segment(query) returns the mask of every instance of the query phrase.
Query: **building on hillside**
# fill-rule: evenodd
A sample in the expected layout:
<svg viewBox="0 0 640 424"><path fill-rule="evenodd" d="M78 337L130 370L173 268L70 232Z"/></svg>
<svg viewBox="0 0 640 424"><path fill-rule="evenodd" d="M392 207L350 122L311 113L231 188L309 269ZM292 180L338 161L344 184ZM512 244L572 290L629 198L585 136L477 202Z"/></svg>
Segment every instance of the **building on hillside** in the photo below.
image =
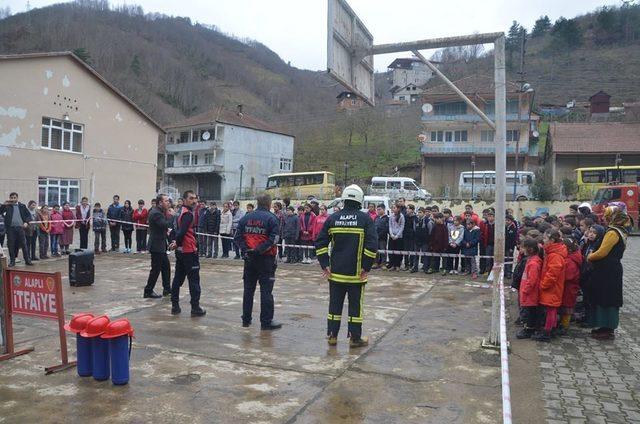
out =
<svg viewBox="0 0 640 424"><path fill-rule="evenodd" d="M495 156L494 131L447 86L443 84L425 90L422 98L423 110L421 121L426 139L422 144L420 150L422 158L421 173L422 185L436 196L445 194L456 195L460 173L466 171L472 171L472 158L477 170L495 170ZM530 112L534 91L522 92L517 84L507 81L507 170L515 170L515 164L517 159L518 170L534 170L538 165L538 145L537 122L540 117ZM471 76L455 81L455 85L492 119L495 119L495 90L493 77L486 76Z"/></svg>
<svg viewBox="0 0 640 424"><path fill-rule="evenodd" d="M338 102L336 107L337 111L347 111L358 110L362 108L365 104L364 100L354 93L347 91L343 91L336 97Z"/></svg>
<svg viewBox="0 0 640 424"><path fill-rule="evenodd" d="M554 184L560 184L562 180L566 178L575 181L576 177L575 169L585 167L615 166L618 154L624 165L640 165L640 123L603 122L595 123L567 123L553 122L550 127L545 156L545 167L550 174Z"/></svg>
<svg viewBox="0 0 640 424"><path fill-rule="evenodd" d="M422 95L424 90L420 87L412 83L403 87L395 86L390 90L394 100L400 102L404 104L412 104L420 101Z"/></svg>
<svg viewBox="0 0 640 424"><path fill-rule="evenodd" d="M611 96L604 91L600 91L593 95L589 99L589 104L590 120L605 120L609 118L610 108L610 103Z"/></svg>
<svg viewBox="0 0 640 424"><path fill-rule="evenodd" d="M396 59L388 66L388 70L392 73L392 86L404 87L410 84L413 84L417 86L424 86L433 76L433 72L419 59L414 57L412 58L400 58Z"/></svg>
<svg viewBox="0 0 640 424"><path fill-rule="evenodd" d="M148 201L155 195L158 140L163 133L161 126L87 64L70 52L0 55L0 192L5 200L12 191L18 192L22 201L36 200L41 204L60 204L66 201L76 205L84 195L105 205L111 202L112 194L119 194L122 200L130 199L135 203L140 197Z"/></svg>
<svg viewBox="0 0 640 424"><path fill-rule="evenodd" d="M625 122L640 122L640 102L623 102L624 114L624 118Z"/></svg>
<svg viewBox="0 0 640 424"><path fill-rule="evenodd" d="M175 188L178 194L190 188L205 200L221 200L256 194L266 188L268 175L292 171L295 137L243 112L241 106L235 111L219 108L184 120L171 125L167 129L165 167L163 185Z"/></svg>

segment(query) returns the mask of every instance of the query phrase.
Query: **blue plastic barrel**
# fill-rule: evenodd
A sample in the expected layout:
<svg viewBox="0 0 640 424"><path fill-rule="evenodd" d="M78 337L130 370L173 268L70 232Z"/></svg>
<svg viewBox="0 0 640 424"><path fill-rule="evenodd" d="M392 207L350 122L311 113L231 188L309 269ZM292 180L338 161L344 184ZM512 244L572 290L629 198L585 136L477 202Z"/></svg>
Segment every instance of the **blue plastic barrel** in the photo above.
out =
<svg viewBox="0 0 640 424"><path fill-rule="evenodd" d="M92 345L92 375L95 380L101 381L109 379L110 375L109 346L108 340L103 339L99 337L95 337L91 339Z"/></svg>
<svg viewBox="0 0 640 424"><path fill-rule="evenodd" d="M84 337L77 333L76 346L77 344L77 371L79 376L84 377L91 376L93 372L92 369L92 342L90 338Z"/></svg>
<svg viewBox="0 0 640 424"><path fill-rule="evenodd" d="M124 335L116 338L109 339L109 350L111 365L112 381L114 385L126 385L129 381L129 335Z"/></svg>

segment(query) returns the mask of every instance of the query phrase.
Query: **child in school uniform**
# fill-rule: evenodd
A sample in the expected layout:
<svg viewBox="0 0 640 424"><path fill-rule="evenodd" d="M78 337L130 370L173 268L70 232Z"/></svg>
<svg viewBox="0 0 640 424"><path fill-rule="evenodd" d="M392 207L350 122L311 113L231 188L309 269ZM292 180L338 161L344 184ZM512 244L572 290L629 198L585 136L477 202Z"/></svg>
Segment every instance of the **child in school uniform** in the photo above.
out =
<svg viewBox="0 0 640 424"><path fill-rule="evenodd" d="M62 214L60 212L60 206L56 204L53 206L53 210L51 214L51 219L50 242L52 256L57 257L61 256L59 248L60 239L64 231L64 227Z"/></svg>
<svg viewBox="0 0 640 424"><path fill-rule="evenodd" d="M539 302L544 313L540 315L539 323L541 328L532 337L532 339L545 342L549 342L551 338L551 331L557 326L558 309L561 305L564 288L565 270L565 261L568 255L567 249L562 240L561 234L557 229L553 228L546 231L543 236L544 248L544 256L541 280L539 294ZM544 322L541 320L544 316Z"/></svg>
<svg viewBox="0 0 640 424"><path fill-rule="evenodd" d="M478 246L480 242L480 229L472 219L468 219L466 222L466 230L465 230L461 246L461 252L464 256L462 264L462 274L465 275L471 274L471 279L477 279L478 273L477 254L478 256Z"/></svg>
<svg viewBox="0 0 640 424"><path fill-rule="evenodd" d="M539 255L540 251L537 241L532 238L526 238L522 244L524 253L527 259L520 283L519 292L519 302L521 311L520 315L523 319L524 327L515 335L519 339L523 339L530 338L535 332L537 324L537 312L539 304L539 288L543 262Z"/></svg>

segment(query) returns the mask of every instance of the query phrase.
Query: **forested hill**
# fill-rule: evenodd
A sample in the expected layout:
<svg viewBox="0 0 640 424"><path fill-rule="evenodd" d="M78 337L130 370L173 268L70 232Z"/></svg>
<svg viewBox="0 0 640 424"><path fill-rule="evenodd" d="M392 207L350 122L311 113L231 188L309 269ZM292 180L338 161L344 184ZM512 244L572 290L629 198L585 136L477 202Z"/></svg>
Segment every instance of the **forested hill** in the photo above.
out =
<svg viewBox="0 0 640 424"><path fill-rule="evenodd" d="M110 7L106 1L83 1L59 4L0 19L0 54L54 51L74 51L161 123L165 124L223 105L234 109L237 104L243 104L247 113L266 118L302 111L309 115L334 108L336 95L340 88L322 72L305 71L291 67L267 47L256 41L238 39L225 35L214 27L193 23L187 18L173 17L157 14L144 14L142 8L135 6Z"/></svg>

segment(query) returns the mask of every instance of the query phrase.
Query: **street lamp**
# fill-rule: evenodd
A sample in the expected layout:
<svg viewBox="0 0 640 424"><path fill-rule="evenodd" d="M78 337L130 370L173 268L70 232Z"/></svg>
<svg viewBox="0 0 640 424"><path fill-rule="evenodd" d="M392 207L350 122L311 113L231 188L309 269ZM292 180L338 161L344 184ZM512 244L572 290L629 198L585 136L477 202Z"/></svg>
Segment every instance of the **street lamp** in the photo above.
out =
<svg viewBox="0 0 640 424"><path fill-rule="evenodd" d="M242 182L244 166L241 164L239 168L240 172L239 187L239 200L241 195L242 197Z"/></svg>
<svg viewBox="0 0 640 424"><path fill-rule="evenodd" d="M475 158L476 160L475 155L472 155L471 159L472 173L472 180L471 195L471 199L473 200L475 199L475 195L474 191L475 187L475 169L476 165Z"/></svg>

